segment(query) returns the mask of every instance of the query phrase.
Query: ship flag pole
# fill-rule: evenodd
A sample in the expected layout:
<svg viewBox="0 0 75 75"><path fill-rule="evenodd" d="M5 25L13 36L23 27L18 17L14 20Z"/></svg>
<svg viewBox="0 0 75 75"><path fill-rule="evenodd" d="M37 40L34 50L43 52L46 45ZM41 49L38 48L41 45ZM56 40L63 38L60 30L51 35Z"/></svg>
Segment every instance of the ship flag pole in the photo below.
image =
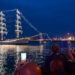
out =
<svg viewBox="0 0 75 75"><path fill-rule="evenodd" d="M16 33L16 37L17 39L20 38L20 33L21 35L23 31L22 30L21 21L21 17L20 12L17 8L16 13L16 26L15 24L16 30L15 29Z"/></svg>
<svg viewBox="0 0 75 75"><path fill-rule="evenodd" d="M5 15L1 10L0 15L0 39L1 41L4 40L4 37L2 36L7 35L7 30L5 20L6 22Z"/></svg>

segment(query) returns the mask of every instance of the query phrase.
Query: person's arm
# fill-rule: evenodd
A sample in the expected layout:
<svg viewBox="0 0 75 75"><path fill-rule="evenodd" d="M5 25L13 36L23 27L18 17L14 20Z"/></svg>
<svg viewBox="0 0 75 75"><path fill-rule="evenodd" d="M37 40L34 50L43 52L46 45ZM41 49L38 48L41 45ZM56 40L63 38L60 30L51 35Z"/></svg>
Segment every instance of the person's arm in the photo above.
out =
<svg viewBox="0 0 75 75"><path fill-rule="evenodd" d="M73 56L73 51L72 50L68 50L68 55L69 59L73 61L74 62L75 62L75 58Z"/></svg>

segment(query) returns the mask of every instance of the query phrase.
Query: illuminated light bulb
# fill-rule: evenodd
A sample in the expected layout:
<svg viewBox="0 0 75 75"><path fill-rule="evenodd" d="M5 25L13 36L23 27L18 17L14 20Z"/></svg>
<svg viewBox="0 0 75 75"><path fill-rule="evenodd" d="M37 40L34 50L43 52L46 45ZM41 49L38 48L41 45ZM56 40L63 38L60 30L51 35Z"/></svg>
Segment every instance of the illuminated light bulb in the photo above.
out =
<svg viewBox="0 0 75 75"><path fill-rule="evenodd" d="M19 10L18 9L16 10L17 14L21 14Z"/></svg>
<svg viewBox="0 0 75 75"><path fill-rule="evenodd" d="M69 37L68 40L72 40L72 37Z"/></svg>

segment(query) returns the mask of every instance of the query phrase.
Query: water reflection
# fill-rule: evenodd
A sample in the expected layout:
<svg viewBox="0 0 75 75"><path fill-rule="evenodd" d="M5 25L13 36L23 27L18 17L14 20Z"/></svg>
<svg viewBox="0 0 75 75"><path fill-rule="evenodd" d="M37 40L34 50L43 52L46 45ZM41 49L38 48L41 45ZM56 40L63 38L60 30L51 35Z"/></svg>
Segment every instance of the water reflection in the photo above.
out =
<svg viewBox="0 0 75 75"><path fill-rule="evenodd" d="M32 54L32 50L34 52L39 51L40 46L39 48L39 46L34 46L20 45L0 45L0 75L12 75L16 66L16 65L20 59L19 53L22 52L31 52Z"/></svg>
<svg viewBox="0 0 75 75"><path fill-rule="evenodd" d="M19 57L20 52L26 52L30 55L29 58L32 59L37 56L35 55L36 53L34 52L38 52L39 54L40 50L40 46L35 46L21 45L0 45L0 75L12 75L14 72L16 65L20 59L20 55ZM32 58L30 58L31 55Z"/></svg>

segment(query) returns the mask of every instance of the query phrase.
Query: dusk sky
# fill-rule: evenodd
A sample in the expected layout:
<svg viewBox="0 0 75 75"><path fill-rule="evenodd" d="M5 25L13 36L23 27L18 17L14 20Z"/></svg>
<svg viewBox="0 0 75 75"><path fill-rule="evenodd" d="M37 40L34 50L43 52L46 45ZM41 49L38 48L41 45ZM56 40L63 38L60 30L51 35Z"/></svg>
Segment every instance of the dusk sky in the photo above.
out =
<svg viewBox="0 0 75 75"><path fill-rule="evenodd" d="M63 35L67 33L67 32L71 32L71 33L75 34L75 0L0 0L0 10L8 10L18 8L24 15L39 31L47 33L51 36L59 35ZM23 25L24 27L24 24ZM12 27L11 28L12 30Z"/></svg>

